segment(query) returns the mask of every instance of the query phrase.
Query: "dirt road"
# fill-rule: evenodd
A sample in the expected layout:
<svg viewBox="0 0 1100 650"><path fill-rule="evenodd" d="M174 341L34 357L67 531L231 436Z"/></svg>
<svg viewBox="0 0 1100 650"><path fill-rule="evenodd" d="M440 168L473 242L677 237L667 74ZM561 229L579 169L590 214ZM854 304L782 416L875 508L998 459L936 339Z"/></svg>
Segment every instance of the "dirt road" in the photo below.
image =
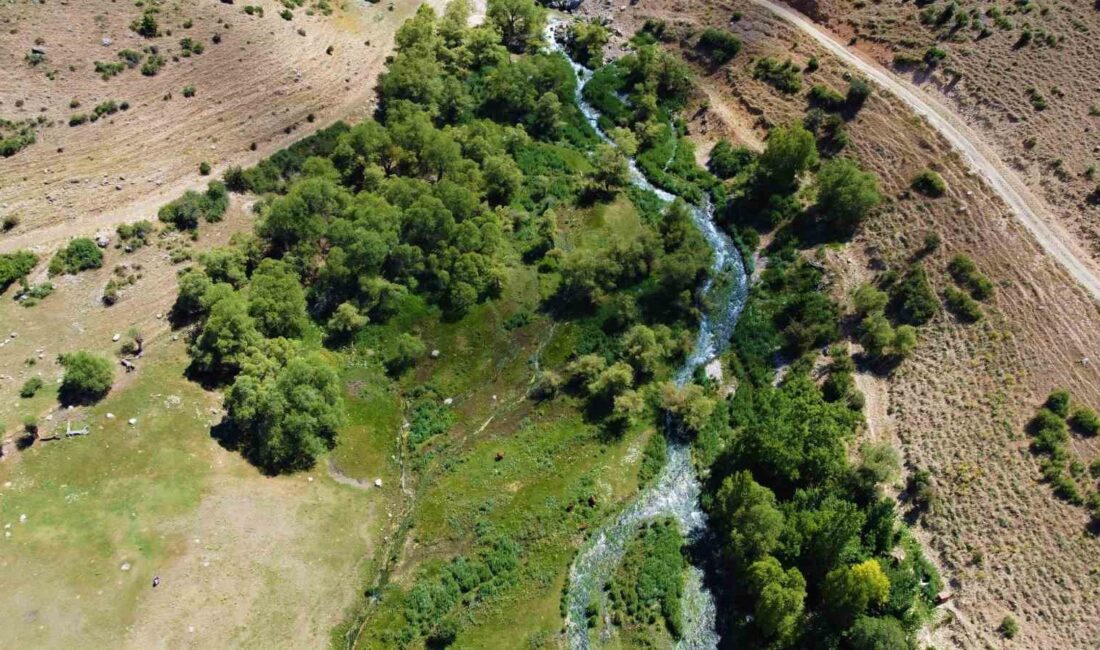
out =
<svg viewBox="0 0 1100 650"><path fill-rule="evenodd" d="M1067 232L1055 224L1043 202L1032 194L1020 178L1004 167L996 154L952 111L932 97L857 53L850 50L834 36L797 11L769 0L750 0L787 21L812 38L836 57L859 71L872 81L893 94L925 119L960 153L974 171L981 175L1012 210L1017 219L1033 235L1044 250L1087 290L1094 300L1100 301L1100 277L1084 252Z"/></svg>

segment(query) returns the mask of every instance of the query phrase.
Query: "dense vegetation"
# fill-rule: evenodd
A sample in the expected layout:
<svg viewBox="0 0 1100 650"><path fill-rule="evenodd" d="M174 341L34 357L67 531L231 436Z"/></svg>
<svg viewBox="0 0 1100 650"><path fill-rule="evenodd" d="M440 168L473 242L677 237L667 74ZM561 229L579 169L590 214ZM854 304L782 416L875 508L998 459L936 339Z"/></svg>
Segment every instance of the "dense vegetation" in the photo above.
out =
<svg viewBox="0 0 1100 650"><path fill-rule="evenodd" d="M401 443L416 472L445 471L454 411L420 364L428 349L413 324L428 313L440 327L465 327L482 304L502 297L514 277L533 278L540 317L571 326L570 349L534 373L528 396L575 428L591 426L607 444L641 428L672 423L694 439L697 462L710 468L704 497L717 537L724 632L753 645L880 644L910 639L938 582L916 543L906 535L881 487L900 476L896 454L883 447L865 446L855 467L847 453L862 423L852 360L841 342L843 308L822 291L823 273L800 249L849 236L880 202L876 179L845 159L820 160L817 134L798 125L773 130L763 155L720 145L707 171L698 167L678 117L690 87L688 68L651 39L635 39L635 51L598 69L585 89L614 145L601 143L574 105L575 79L565 58L538 50L546 13L530 0L492 0L483 26L468 27L469 4L453 1L441 16L425 5L396 34L396 52L381 79L376 117L353 126L337 124L249 169L232 169L205 194L192 193L162 210L161 219L187 231L225 211L225 190L261 193L255 231L205 255L182 273L172 322L190 327L191 372L195 378L226 389L227 418L215 433L267 472L302 470L333 445L347 416L335 359L402 382L406 425ZM585 483L514 520L489 520L490 501L473 516L447 514L447 525L464 523L459 554L432 558L415 568L407 588L382 584L363 638L383 646L449 646L476 616L520 584L550 585L568 566L563 556L601 504ZM731 399L706 380L679 388L669 380L693 341L712 252L693 224L690 204L714 201L723 222L746 251L755 248L757 229L777 231L766 269L737 329L728 362L741 384ZM676 525L658 521L641 529L607 587L617 623L633 633L679 635L685 561ZM865 296L869 348L876 357L904 357L915 343L915 329L939 304L917 266ZM602 26L587 24L569 32L569 50L592 66L602 59ZM686 199L668 205L629 185L629 155L654 183ZM642 482L653 479L665 458L661 434L651 434L640 468ZM820 387L810 375L821 347L831 345L827 381ZM703 43L720 60L736 47L719 34ZM773 382L776 355L792 361L783 381ZM533 316L520 310L503 325L521 329ZM788 72L780 65L766 75L782 83ZM557 557L552 568L530 559ZM511 460L496 452L499 469Z"/></svg>

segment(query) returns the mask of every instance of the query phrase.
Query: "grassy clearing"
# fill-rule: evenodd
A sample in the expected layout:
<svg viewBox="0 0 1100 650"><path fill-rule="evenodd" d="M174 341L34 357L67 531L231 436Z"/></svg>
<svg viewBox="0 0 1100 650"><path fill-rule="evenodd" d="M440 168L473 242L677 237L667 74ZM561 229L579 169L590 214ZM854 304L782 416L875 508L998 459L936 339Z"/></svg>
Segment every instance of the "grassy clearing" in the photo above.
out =
<svg viewBox="0 0 1100 650"><path fill-rule="evenodd" d="M218 400L181 377L187 360L181 343L152 351L131 384L116 389L100 405L75 412L74 422L91 424L91 435L34 445L0 467L0 525L8 524L0 564L0 605L14 617L0 632L0 647L39 647L201 644L211 647L227 643L268 647L289 641L307 647L325 638L374 566L371 557L397 493L396 469L388 455L398 414L377 409L388 402L384 393L349 397L350 423L333 455L356 477L384 479L384 489L366 491L327 480L322 465L307 475L274 479L263 477L240 457L219 447L208 434ZM19 404L27 413L45 411L56 397L56 386L48 380L36 396ZM345 373L350 395L363 371L355 367ZM40 422L44 436L65 425L58 418ZM149 587L154 574L165 580L156 591ZM241 603L227 611L224 605L228 598Z"/></svg>
<svg viewBox="0 0 1100 650"><path fill-rule="evenodd" d="M179 381L184 359L178 354L161 364L150 364L133 387L86 411L81 419L92 426L90 436L37 445L25 451L17 463L6 463L0 470L5 485L0 502L0 522L12 524L4 541L7 560L0 565L0 584L10 585L0 600L8 611L18 612L21 623L4 627L5 645L62 645L67 638L103 643L113 642L132 621L134 604L152 576L152 572L178 550L180 536L165 533L162 524L197 507L210 472L206 458L209 439L200 433L205 429L209 397L195 387ZM179 397L179 404L165 407L170 393ZM53 393L52 387L33 399L36 403ZM133 428L126 423L131 416L139 421ZM108 411L118 416L108 421ZM18 523L25 513L27 523ZM129 571L119 569L129 562Z"/></svg>

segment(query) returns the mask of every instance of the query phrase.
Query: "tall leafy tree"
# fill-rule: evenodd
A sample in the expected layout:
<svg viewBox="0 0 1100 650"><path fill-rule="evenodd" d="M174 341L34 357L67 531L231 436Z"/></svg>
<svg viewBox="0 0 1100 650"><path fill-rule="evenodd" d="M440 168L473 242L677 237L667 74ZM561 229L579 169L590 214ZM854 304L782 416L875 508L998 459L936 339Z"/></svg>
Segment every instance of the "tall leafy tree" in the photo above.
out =
<svg viewBox="0 0 1100 650"><path fill-rule="evenodd" d="M503 42L511 51L519 53L529 50L538 42L545 27L547 10L533 0L489 0L487 8L487 17L492 24L496 26L503 38Z"/></svg>
<svg viewBox="0 0 1100 650"><path fill-rule="evenodd" d="M338 430L345 420L341 390L336 372L316 354L291 357L284 366L264 375L245 373L239 376L227 394L226 403L229 419L237 430L244 453L258 465L271 472L310 467L317 456L334 446Z"/></svg>

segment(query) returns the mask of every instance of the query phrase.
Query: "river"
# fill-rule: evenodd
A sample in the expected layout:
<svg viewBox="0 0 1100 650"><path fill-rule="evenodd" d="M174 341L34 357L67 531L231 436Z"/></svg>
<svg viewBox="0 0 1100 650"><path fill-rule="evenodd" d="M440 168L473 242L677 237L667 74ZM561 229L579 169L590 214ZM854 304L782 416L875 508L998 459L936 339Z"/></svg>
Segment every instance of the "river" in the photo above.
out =
<svg viewBox="0 0 1100 650"><path fill-rule="evenodd" d="M593 597L606 601L603 587L623 557L626 545L642 522L665 515L674 518L689 541L697 541L707 533L706 516L699 504L701 486L692 461L690 443L670 429L666 434L667 462L657 479L633 499L617 516L598 529L580 549L570 570L566 621L570 647L576 650L586 650L590 644L585 612ZM705 365L725 349L747 297L748 280L740 253L731 240L714 223L713 206L708 197L703 205L693 206L693 221L713 249L712 272L702 289L712 307L703 314L694 347L674 378L680 387L690 380L696 369ZM691 565L686 581L683 599L683 635L676 647L692 650L716 648L719 639L715 626L716 611L713 596L706 588L701 569ZM611 141L598 127L598 112L583 98L582 89L591 72L570 59L577 81L576 102L586 119L604 141ZM677 197L652 185L640 171L633 157L630 161L631 181L639 187L653 192L667 203ZM546 32L550 49L568 55L555 36L562 22L552 22ZM729 277L729 282L715 282L719 277Z"/></svg>

